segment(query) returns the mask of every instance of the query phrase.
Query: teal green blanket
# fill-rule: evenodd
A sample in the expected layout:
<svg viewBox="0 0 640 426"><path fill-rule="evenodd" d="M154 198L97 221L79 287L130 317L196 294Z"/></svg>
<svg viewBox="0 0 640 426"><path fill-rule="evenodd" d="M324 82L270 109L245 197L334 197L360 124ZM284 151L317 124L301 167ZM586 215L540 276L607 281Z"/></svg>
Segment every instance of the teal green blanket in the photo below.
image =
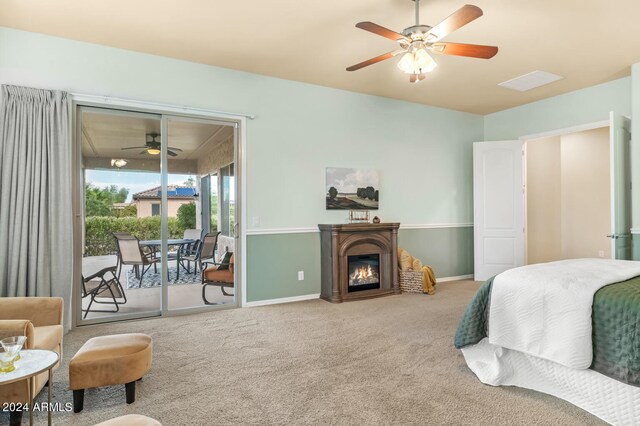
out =
<svg viewBox="0 0 640 426"><path fill-rule="evenodd" d="M640 387L640 276L626 281L609 285L602 288L595 294L592 309L592 329L593 361L590 368L603 374L625 383ZM467 308L458 327L454 340L455 347L459 349L478 342L487 336L491 289L493 277L481 286Z"/></svg>

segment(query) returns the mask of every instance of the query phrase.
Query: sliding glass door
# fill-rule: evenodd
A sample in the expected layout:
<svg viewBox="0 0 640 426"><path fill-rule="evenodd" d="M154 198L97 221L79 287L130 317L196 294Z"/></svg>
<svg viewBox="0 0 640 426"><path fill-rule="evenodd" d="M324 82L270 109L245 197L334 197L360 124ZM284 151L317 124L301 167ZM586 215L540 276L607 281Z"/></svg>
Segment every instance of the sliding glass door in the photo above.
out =
<svg viewBox="0 0 640 426"><path fill-rule="evenodd" d="M79 212L82 241L76 241L81 247L75 251L81 254L76 271L76 325L165 315L171 312L218 306L236 306L235 289L235 210L236 188L233 175L237 136L235 123L197 118L144 113L87 106L78 107L76 116L78 149Z"/></svg>
<svg viewBox="0 0 640 426"><path fill-rule="evenodd" d="M82 107L79 114L79 137L81 141L82 221L83 232L80 285L76 289L77 308L81 321L88 322L159 315L161 311L161 274L155 245L144 245L145 241L158 241L161 237L160 204L161 176L159 155L155 153L153 136L160 133L161 115ZM135 253L139 244L143 253Z"/></svg>
<svg viewBox="0 0 640 426"><path fill-rule="evenodd" d="M235 218L233 209L229 217L229 205L222 205L222 199L217 196L218 192L216 176L233 164L235 157L235 125L225 122L179 117L166 117L167 136L167 220L169 232L168 251L168 310L182 310L195 307L235 305L234 278L231 255L235 250L235 236L228 231ZM226 188L225 199L231 197L230 189ZM222 217L216 216L223 211L228 212Z"/></svg>

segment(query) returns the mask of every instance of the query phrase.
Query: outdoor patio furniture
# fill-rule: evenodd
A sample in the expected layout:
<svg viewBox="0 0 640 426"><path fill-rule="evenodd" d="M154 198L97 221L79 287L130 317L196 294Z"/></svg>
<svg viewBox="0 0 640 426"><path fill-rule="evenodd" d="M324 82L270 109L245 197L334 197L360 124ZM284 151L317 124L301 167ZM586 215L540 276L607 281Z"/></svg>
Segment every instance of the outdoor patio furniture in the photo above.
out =
<svg viewBox="0 0 640 426"><path fill-rule="evenodd" d="M184 231L183 239L188 240L193 240L193 243L183 245L179 248L180 254L179 257L177 252L169 253L169 260L177 259L177 268L183 267L189 274L190 272L191 261L195 262L199 257L199 253L202 243L202 229L188 229ZM196 261L195 273L198 273L197 263Z"/></svg>
<svg viewBox="0 0 640 426"><path fill-rule="evenodd" d="M160 259L148 256L143 251L137 238L129 234L114 233L114 236L117 240L119 263L118 271L116 277L120 277L123 265L132 265L136 271L136 276L140 281L139 287L142 287L142 281L145 273L153 266L155 271L157 272L157 264ZM137 268L142 267L142 272Z"/></svg>
<svg viewBox="0 0 640 426"><path fill-rule="evenodd" d="M181 248L186 245L189 245L195 243L195 241L191 239L168 239L167 242L167 246L178 246L178 248L167 260L177 260L178 265L181 261L181 255L182 251ZM160 253L160 247L162 244L162 240L144 240L139 242L140 247L149 247L153 253ZM179 267L176 267L176 281L180 280L179 279ZM156 259L154 254L153 259L160 260L159 258Z"/></svg>
<svg viewBox="0 0 640 426"><path fill-rule="evenodd" d="M207 285L219 286L224 296L232 296L235 294L227 293L224 288L234 288L234 258L233 253L226 253L224 258L220 263L210 262L203 262L203 266L206 264L211 264L212 266L202 270L202 297L205 304L210 305L216 304L207 300L205 293Z"/></svg>
<svg viewBox="0 0 640 426"><path fill-rule="evenodd" d="M199 252L193 257L189 260L193 261L196 265L196 274L197 272L197 265L200 264L200 270L203 271L203 262L208 261L208 260L214 262L216 250L217 250L218 239L221 232L213 233L215 232L209 232L203 237Z"/></svg>
<svg viewBox="0 0 640 426"><path fill-rule="evenodd" d="M104 268L97 272L87 277L82 276L82 298L90 297L90 302L86 309L82 309L85 313L83 318L86 318L89 312L102 312L115 313L119 311L121 304L125 304L127 301L125 292L116 274L117 265ZM91 310L92 303L114 305L116 308L109 310ZM96 299L104 299L109 298L113 301L100 301ZM122 299L119 303L117 299Z"/></svg>
<svg viewBox="0 0 640 426"><path fill-rule="evenodd" d="M200 264L200 270L202 270L201 262L208 259L212 259L217 249L217 243L220 232L216 233L207 233L204 238L195 245L193 250L189 253L182 255L180 263L183 268L185 267L184 263L186 260L187 264L186 268L189 274L190 272L191 261L194 263L194 273L198 273Z"/></svg>

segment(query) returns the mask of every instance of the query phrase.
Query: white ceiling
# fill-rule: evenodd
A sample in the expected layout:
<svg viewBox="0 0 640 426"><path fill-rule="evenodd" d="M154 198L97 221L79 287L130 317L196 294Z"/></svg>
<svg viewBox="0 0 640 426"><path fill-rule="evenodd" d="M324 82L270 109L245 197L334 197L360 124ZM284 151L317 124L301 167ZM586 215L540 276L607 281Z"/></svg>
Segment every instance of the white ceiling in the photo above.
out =
<svg viewBox="0 0 640 426"><path fill-rule="evenodd" d="M114 114L95 112L82 112L82 130L83 136L82 153L84 158L104 158L151 159L158 160L159 157L148 154L144 148L147 133L160 133L160 120L132 115ZM169 146L181 149L175 157L169 157L170 162L177 160L197 160L207 155L220 144L231 140L234 130L233 126L212 124L200 122L169 120L168 125L168 138ZM122 150L122 148L134 146L142 147L135 150Z"/></svg>
<svg viewBox="0 0 640 426"><path fill-rule="evenodd" d="M219 0L90 0L0 0L0 25L30 31L278 77L476 113L485 114L629 75L629 65L640 61L640 0L480 0L468 1L483 9L485 15L447 37L443 41L495 45L501 50L490 60L434 55L439 65L423 82L412 84L396 67L397 57L354 72L345 72L346 67L397 48L394 42L353 27L358 21L371 21L399 32L414 23L414 3L410 0L324 0L320 1L272 0L223 1ZM547 71L566 77L547 86L521 93L502 88L496 84L535 70ZM421 0L421 23L434 25L466 3L453 0Z"/></svg>

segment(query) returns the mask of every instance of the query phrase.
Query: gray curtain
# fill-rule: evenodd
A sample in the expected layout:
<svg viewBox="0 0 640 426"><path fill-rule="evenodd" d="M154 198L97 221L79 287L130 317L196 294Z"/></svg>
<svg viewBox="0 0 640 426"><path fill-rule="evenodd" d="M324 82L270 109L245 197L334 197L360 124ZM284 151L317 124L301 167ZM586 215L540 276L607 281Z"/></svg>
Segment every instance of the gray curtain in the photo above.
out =
<svg viewBox="0 0 640 426"><path fill-rule="evenodd" d="M0 111L0 297L15 296L63 296L65 303L65 329L69 329L72 285L73 252L72 237L71 160L67 92L43 90L2 85Z"/></svg>

